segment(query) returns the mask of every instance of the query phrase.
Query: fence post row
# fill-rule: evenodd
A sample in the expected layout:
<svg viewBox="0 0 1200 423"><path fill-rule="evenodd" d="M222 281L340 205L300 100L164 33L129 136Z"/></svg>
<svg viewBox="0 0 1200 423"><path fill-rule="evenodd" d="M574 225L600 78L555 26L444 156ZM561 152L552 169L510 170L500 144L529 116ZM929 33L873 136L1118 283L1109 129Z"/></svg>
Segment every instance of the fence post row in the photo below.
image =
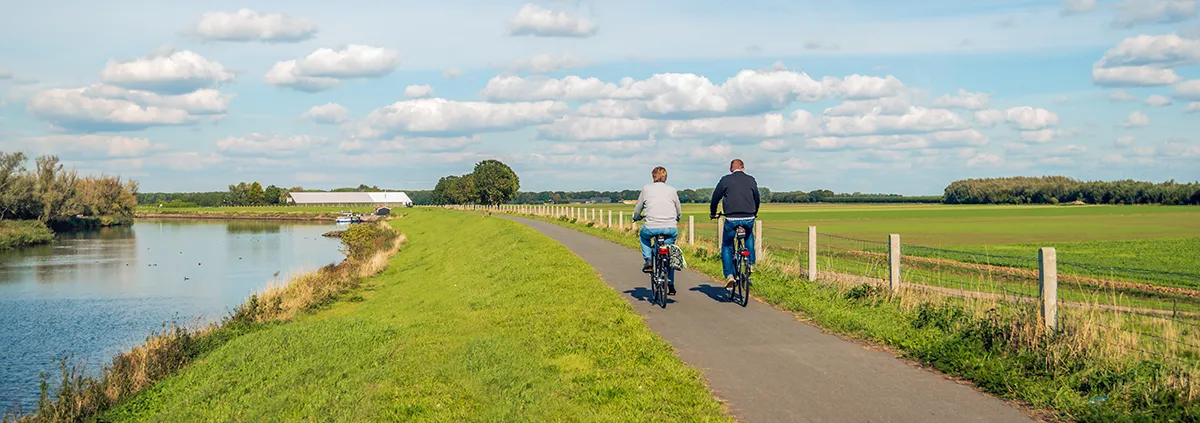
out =
<svg viewBox="0 0 1200 423"><path fill-rule="evenodd" d="M1047 329L1053 331L1057 329L1057 277L1056 254L1055 248L1049 247L1039 248L1039 295L1042 301L1041 316Z"/></svg>
<svg viewBox="0 0 1200 423"><path fill-rule="evenodd" d="M817 256L816 252L817 244L816 236L817 238L816 226L809 226L808 237L808 276L810 280L816 280L816 261Z"/></svg>
<svg viewBox="0 0 1200 423"><path fill-rule="evenodd" d="M900 234L889 234L889 280L891 291L899 291L901 282L900 275Z"/></svg>

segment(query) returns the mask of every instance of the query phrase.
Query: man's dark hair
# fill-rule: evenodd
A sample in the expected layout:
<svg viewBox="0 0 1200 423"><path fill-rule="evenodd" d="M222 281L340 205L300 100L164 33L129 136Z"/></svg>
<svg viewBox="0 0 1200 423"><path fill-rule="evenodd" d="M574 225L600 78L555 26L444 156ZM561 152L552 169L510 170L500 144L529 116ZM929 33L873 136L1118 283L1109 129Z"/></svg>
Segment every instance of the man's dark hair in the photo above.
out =
<svg viewBox="0 0 1200 423"><path fill-rule="evenodd" d="M735 159L731 161L730 167L730 171L738 170L739 169L743 169L744 171L744 162L740 159Z"/></svg>

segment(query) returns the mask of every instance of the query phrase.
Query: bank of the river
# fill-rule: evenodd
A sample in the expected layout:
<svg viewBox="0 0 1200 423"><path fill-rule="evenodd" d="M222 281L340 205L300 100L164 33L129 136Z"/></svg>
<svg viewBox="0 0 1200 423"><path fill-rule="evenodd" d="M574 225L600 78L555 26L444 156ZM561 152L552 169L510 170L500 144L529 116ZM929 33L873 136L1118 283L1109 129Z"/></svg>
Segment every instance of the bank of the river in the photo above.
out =
<svg viewBox="0 0 1200 423"><path fill-rule="evenodd" d="M652 333L627 303L604 285L592 268L561 245L517 223L497 218L435 210L418 210L389 222L409 237L404 252L392 257L386 271L365 281L365 286L283 324L261 324L233 332L178 373L96 418L105 421L228 421L232 420L413 421L646 421L653 420L730 421L720 404L705 387L699 373L674 356L669 345ZM357 238L349 233L342 240Z"/></svg>
<svg viewBox="0 0 1200 423"><path fill-rule="evenodd" d="M5 220L0 222L0 250L5 250L29 246L45 244L54 241L54 233L45 225L35 220Z"/></svg>

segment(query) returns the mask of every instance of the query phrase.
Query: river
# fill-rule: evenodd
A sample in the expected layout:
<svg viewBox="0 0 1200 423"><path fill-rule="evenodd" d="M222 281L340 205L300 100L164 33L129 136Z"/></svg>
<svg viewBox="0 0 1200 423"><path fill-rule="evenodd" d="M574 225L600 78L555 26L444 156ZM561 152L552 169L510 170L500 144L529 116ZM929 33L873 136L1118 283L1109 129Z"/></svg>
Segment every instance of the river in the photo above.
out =
<svg viewBox="0 0 1200 423"><path fill-rule="evenodd" d="M0 252L0 411L18 405L27 412L37 404L41 372L48 373L53 384L60 374L55 358L70 353L94 374L116 354L143 342L152 331L160 331L166 323L188 324L218 320L251 294L292 273L309 270L342 260L338 239L321 237L336 225L284 222L230 221L139 220L132 226L63 234L55 244Z"/></svg>

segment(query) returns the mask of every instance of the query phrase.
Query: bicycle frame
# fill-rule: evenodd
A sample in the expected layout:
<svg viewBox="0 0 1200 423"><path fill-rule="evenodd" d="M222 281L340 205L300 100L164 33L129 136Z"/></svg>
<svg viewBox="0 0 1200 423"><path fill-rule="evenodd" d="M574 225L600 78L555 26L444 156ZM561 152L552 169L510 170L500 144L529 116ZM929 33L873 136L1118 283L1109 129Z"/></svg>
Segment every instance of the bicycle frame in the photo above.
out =
<svg viewBox="0 0 1200 423"><path fill-rule="evenodd" d="M667 285L671 283L670 274L670 269L669 248L667 247L665 235L656 235L651 241L653 270L651 274L651 287L654 297L652 302L657 302L665 309L667 300Z"/></svg>

